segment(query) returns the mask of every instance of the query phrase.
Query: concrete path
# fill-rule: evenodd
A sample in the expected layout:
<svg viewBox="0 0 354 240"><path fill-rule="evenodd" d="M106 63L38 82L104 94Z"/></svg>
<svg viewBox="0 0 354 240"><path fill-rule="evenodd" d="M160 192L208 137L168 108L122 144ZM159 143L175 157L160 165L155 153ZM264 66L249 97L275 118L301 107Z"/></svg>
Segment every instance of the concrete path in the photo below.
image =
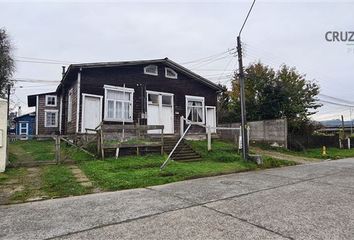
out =
<svg viewBox="0 0 354 240"><path fill-rule="evenodd" d="M354 239L354 159L345 159L283 168L205 178L148 188L96 194L0 207L0 239L146 239L295 239Z"/></svg>

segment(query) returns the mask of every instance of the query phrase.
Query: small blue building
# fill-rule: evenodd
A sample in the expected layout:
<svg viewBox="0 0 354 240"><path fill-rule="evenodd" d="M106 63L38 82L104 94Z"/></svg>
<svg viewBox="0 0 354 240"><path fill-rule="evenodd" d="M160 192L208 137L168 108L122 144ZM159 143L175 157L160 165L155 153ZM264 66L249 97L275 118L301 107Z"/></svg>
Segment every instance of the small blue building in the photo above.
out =
<svg viewBox="0 0 354 240"><path fill-rule="evenodd" d="M36 130L35 132L36 125L35 127L36 122L35 118L36 118L35 112L33 112L31 113L25 114L14 118L15 124L16 135L24 135L24 138L28 139L28 135L35 135Z"/></svg>

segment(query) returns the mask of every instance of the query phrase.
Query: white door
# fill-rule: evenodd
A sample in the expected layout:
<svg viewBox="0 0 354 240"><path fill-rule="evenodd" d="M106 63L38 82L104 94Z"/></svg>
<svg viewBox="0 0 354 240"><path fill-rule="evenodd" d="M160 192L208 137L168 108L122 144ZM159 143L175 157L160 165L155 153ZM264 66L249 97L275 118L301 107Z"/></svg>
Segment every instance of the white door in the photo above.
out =
<svg viewBox="0 0 354 240"><path fill-rule="evenodd" d="M83 95L83 105L82 132L86 132L86 128L93 129L94 129L101 123L102 119L102 98L101 96L89 95L85 95L87 94Z"/></svg>
<svg viewBox="0 0 354 240"><path fill-rule="evenodd" d="M27 138L28 132L29 127L28 122L20 122L19 125L19 135L23 135L24 136L20 138L22 139L25 140L29 139Z"/></svg>
<svg viewBox="0 0 354 240"><path fill-rule="evenodd" d="M206 106L206 126L215 127L216 127L216 107L212 106ZM212 134L213 133L216 133L216 129L211 129Z"/></svg>
<svg viewBox="0 0 354 240"><path fill-rule="evenodd" d="M148 104L147 111L147 125L164 125L164 134L174 134L173 101L173 94L156 92L151 91L147 91L147 100ZM161 130L149 130L149 133L159 133Z"/></svg>

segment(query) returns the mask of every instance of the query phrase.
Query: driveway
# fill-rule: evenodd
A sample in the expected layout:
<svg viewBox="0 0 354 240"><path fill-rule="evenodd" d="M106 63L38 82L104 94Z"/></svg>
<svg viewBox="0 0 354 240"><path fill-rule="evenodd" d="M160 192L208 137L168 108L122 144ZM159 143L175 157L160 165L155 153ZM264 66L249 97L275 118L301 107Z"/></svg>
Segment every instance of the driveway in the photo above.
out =
<svg viewBox="0 0 354 240"><path fill-rule="evenodd" d="M0 239L148 239L291 239L354 239L354 159L339 160L275 169L192 180L148 188L105 193L5 206L0 206Z"/></svg>

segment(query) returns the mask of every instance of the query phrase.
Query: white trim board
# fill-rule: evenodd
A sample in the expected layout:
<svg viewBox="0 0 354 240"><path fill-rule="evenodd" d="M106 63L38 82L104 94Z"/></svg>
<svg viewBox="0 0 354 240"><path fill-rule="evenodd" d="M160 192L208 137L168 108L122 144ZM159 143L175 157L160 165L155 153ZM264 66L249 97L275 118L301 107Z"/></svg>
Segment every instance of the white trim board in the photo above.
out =
<svg viewBox="0 0 354 240"><path fill-rule="evenodd" d="M81 80L81 68L78 73L77 84L77 99L76 116L76 133L80 132L79 131L79 122L80 118L79 120L80 114L80 94L81 88L80 90Z"/></svg>

